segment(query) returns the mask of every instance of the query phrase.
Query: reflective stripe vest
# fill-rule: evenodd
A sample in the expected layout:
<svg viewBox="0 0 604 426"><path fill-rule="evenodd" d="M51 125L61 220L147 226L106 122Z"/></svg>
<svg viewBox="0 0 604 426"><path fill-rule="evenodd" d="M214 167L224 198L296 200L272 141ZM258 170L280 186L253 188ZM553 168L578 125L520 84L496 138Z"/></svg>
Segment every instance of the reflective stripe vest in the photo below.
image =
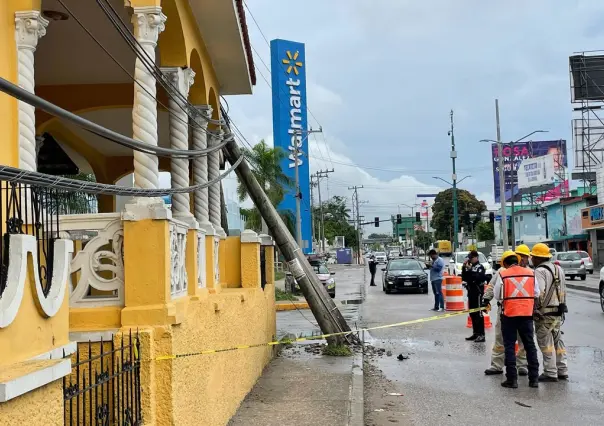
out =
<svg viewBox="0 0 604 426"><path fill-rule="evenodd" d="M515 265L500 272L503 285L502 287L503 299L503 314L508 317L525 316L532 316L534 305L534 291L535 283L534 272L530 269Z"/></svg>

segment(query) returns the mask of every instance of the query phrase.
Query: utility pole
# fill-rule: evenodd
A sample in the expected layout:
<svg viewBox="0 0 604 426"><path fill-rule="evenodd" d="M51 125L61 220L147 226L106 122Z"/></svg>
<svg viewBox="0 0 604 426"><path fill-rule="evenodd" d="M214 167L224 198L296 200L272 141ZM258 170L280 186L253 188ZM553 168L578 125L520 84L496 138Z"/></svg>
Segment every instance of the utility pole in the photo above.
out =
<svg viewBox="0 0 604 426"><path fill-rule="evenodd" d="M458 249L458 225L459 227L458 215L457 185L456 166L456 161L457 153L455 149L454 128L454 113L451 109L450 116L451 124L451 128L449 134L451 138L451 151L450 156L452 160L452 191L453 205L454 227L453 232L454 246L454 251Z"/></svg>
<svg viewBox="0 0 604 426"><path fill-rule="evenodd" d="M314 241L315 241L317 233L316 232L316 224L314 212L314 193L313 188L317 185L314 181L314 175L313 173L310 177L310 196L311 206L310 204L311 212L312 234L312 238L311 245L313 240Z"/></svg>
<svg viewBox="0 0 604 426"><path fill-rule="evenodd" d="M321 225L319 235L321 242L321 249L324 254L325 250L325 234L324 217L323 206L321 196L321 187L320 180L324 177L328 177L328 174L334 172L334 168L330 170L323 170L317 171L315 175L316 177L318 188L318 192L320 212L320 217Z"/></svg>
<svg viewBox="0 0 604 426"><path fill-rule="evenodd" d="M302 248L302 237L301 214L301 202L302 194L300 190L299 169L299 156L303 154L300 148L305 139L307 139L310 134L315 133L322 133L322 127L317 130L313 130L311 127L308 131L300 130L293 132L300 137L300 143L295 145L294 151L295 165L295 182L296 196L295 194L296 202L296 240L300 248Z"/></svg>
<svg viewBox="0 0 604 426"><path fill-rule="evenodd" d="M356 211L357 233L357 264L360 264L361 236L360 227L361 229L361 224L359 210L359 206L358 189L362 189L364 186L354 186L352 187L348 187L349 190L353 190L353 203L356 207Z"/></svg>
<svg viewBox="0 0 604 426"><path fill-rule="evenodd" d="M498 158L499 180L500 192L501 214L501 223L503 248L504 252L508 250L508 235L507 214L505 190L505 180L503 154L503 145L501 140L499 106L498 99L495 99L496 118L497 140Z"/></svg>
<svg viewBox="0 0 604 426"><path fill-rule="evenodd" d="M286 226L252 172L245 158L236 168L236 173L240 180L247 190L254 204L265 221L278 247L288 264L290 270L300 287L323 334L350 332L350 327L333 301L329 296ZM223 151L228 162L234 165L242 156L242 152L233 138L226 145ZM327 339L329 344L342 344L346 339L342 336L334 336ZM349 335L347 339L354 339Z"/></svg>

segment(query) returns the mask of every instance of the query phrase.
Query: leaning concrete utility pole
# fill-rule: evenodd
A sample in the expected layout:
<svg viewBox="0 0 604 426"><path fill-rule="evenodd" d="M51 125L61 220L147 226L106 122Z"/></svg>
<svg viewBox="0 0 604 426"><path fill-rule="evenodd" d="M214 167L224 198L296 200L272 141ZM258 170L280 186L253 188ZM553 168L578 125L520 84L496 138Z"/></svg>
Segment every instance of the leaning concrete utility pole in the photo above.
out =
<svg viewBox="0 0 604 426"><path fill-rule="evenodd" d="M236 169L236 173L262 217L265 221L278 247L288 264L290 270L300 287L323 334L349 332L350 328L343 316L318 279L303 253L253 174L247 162L243 160ZM224 148L225 158L233 165L242 155L241 151L233 139ZM346 338L342 335L326 339L329 344L342 344Z"/></svg>
<svg viewBox="0 0 604 426"><path fill-rule="evenodd" d="M498 158L499 180L500 192L501 214L501 228L503 247L504 252L508 250L508 233L506 200L505 187L504 160L503 162L503 145L501 139L499 109L498 99L495 99L496 118L497 140Z"/></svg>

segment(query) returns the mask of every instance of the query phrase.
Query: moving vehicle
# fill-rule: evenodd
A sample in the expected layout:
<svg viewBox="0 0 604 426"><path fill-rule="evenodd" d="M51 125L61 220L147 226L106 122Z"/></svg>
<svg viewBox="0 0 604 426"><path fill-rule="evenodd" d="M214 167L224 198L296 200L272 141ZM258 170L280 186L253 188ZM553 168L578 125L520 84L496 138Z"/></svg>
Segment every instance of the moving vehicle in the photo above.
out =
<svg viewBox="0 0 604 426"><path fill-rule="evenodd" d="M425 269L425 265L416 259L412 258L404 258L400 259L394 259L389 261L386 268L382 268L382 274L383 290L386 294L390 294L394 290L417 290L424 294L428 294L428 275Z"/></svg>
<svg viewBox="0 0 604 426"><path fill-rule="evenodd" d="M386 264L388 261L387 256L385 252L375 252L374 254L376 262L379 264L382 263Z"/></svg>
<svg viewBox="0 0 604 426"><path fill-rule="evenodd" d="M588 252L583 251L579 251L576 253L579 253L583 261L584 261L585 267L590 274L594 274L594 267L593 262Z"/></svg>
<svg viewBox="0 0 604 426"><path fill-rule="evenodd" d="M557 252L552 258L552 262L557 265L561 266L564 271L566 277L568 277L572 280L574 280L576 276L580 276L581 280L586 280L587 275L587 271L584 260L583 260L578 252Z"/></svg>
<svg viewBox="0 0 604 426"><path fill-rule="evenodd" d="M309 262L317 276L327 291L331 298L335 298L336 290L336 284L334 276L336 272L330 272L327 266L324 262L313 260L309 261ZM300 288L298 283L290 272L286 272L286 289L289 288L292 293L300 292Z"/></svg>
<svg viewBox="0 0 604 426"><path fill-rule="evenodd" d="M466 261L470 251L462 251L454 253L449 262L449 274L457 276L461 276L463 263ZM487 281L490 281L494 273L493 269L491 265L483 253L479 252L479 262L483 265L487 277Z"/></svg>
<svg viewBox="0 0 604 426"><path fill-rule="evenodd" d="M489 257L489 262L494 270L498 270L501 266L500 261L502 256L504 252L503 246L499 246L495 244L491 245L491 251Z"/></svg>
<svg viewBox="0 0 604 426"><path fill-rule="evenodd" d="M398 250L390 250L388 254L388 260L390 260L395 259L400 257L400 251Z"/></svg>
<svg viewBox="0 0 604 426"><path fill-rule="evenodd" d="M444 240L438 240L436 244L436 250L440 256L450 256L452 253L452 245L450 241Z"/></svg>
<svg viewBox="0 0 604 426"><path fill-rule="evenodd" d="M600 278L599 289L601 308L604 313L604 267L602 267L600 271Z"/></svg>

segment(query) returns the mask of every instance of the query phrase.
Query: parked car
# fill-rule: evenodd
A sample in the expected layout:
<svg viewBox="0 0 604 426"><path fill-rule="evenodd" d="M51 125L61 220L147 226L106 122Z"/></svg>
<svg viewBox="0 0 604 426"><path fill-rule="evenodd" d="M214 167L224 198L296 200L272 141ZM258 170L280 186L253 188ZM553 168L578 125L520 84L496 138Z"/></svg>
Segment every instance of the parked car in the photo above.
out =
<svg viewBox="0 0 604 426"><path fill-rule="evenodd" d="M600 271L600 278L599 289L601 308L604 313L604 267L602 267Z"/></svg>
<svg viewBox="0 0 604 426"><path fill-rule="evenodd" d="M463 263L466 261L470 251L461 251L453 254L449 261L449 274L456 276L461 275ZM493 275L493 266L488 260L483 253L479 252L479 261L485 269L486 276L488 281L490 281Z"/></svg>
<svg viewBox="0 0 604 426"><path fill-rule="evenodd" d="M575 251L571 252L557 252L552 258L553 263L561 266L564 271L566 277L568 277L572 280L574 280L576 276L580 276L581 280L586 280L587 274L587 270L584 261L579 253Z"/></svg>
<svg viewBox="0 0 604 426"><path fill-rule="evenodd" d="M385 252L375 252L374 254L376 262L379 264L382 263L386 264L388 261L387 256Z"/></svg>
<svg viewBox="0 0 604 426"><path fill-rule="evenodd" d="M593 262L591 258L587 252L583 251L578 251L581 257L584 262L585 267L590 274L594 274L594 267Z"/></svg>
<svg viewBox="0 0 604 426"><path fill-rule="evenodd" d="M394 290L417 290L425 294L428 294L428 275L425 269L425 265L416 259L412 258L403 258L401 259L394 259L389 261L386 267L382 269L383 290L386 294L390 294Z"/></svg>
<svg viewBox="0 0 604 426"><path fill-rule="evenodd" d="M400 251L396 250L390 250L388 254L388 260L390 260L395 259L400 257Z"/></svg>
<svg viewBox="0 0 604 426"><path fill-rule="evenodd" d="M325 288L328 294L333 298L335 298L336 290L336 284L334 276L336 272L330 272L327 266L324 262L313 260L309 261L309 262L317 276ZM290 272L286 272L286 280L285 284L287 289L289 288L292 293L296 293L300 291L300 288L298 283Z"/></svg>

